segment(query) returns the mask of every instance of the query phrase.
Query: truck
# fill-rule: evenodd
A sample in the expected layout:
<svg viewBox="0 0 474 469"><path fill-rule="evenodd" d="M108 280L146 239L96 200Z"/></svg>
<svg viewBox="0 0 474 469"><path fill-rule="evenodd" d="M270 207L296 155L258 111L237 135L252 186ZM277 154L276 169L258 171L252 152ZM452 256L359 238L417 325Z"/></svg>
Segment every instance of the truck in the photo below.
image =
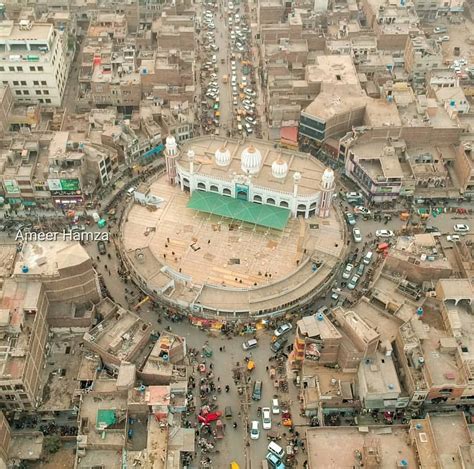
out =
<svg viewBox="0 0 474 469"><path fill-rule="evenodd" d="M228 75L224 75L222 78L222 82L225 84L229 83L228 82Z"/></svg>

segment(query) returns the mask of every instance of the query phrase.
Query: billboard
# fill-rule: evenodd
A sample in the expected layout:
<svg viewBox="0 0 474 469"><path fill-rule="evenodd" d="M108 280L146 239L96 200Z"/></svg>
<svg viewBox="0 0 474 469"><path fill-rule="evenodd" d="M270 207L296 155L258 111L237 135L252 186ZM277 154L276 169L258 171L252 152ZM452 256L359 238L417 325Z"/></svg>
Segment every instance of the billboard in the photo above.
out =
<svg viewBox="0 0 474 469"><path fill-rule="evenodd" d="M73 192L80 191L80 184L79 179L48 179L48 187L50 191L59 192L57 191L68 192Z"/></svg>
<svg viewBox="0 0 474 469"><path fill-rule="evenodd" d="M20 189L16 181L17 180L5 180L3 181L6 193L11 194L18 194L20 193Z"/></svg>

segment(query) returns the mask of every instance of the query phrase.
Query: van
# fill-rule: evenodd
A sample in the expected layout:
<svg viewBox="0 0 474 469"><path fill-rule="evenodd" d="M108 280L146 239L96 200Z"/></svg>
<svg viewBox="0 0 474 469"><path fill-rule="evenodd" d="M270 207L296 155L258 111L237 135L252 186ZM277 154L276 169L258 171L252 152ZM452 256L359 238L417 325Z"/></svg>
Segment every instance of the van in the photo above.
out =
<svg viewBox="0 0 474 469"><path fill-rule="evenodd" d="M367 265L369 265L373 257L373 253L372 251L368 251L364 257L362 262Z"/></svg>
<svg viewBox="0 0 474 469"><path fill-rule="evenodd" d="M262 395L262 381L256 380L253 387L252 398L253 400L258 401L261 399Z"/></svg>
<svg viewBox="0 0 474 469"><path fill-rule="evenodd" d="M286 469L286 467L282 461L272 453L270 451L266 456L266 461L268 462L268 466L272 469Z"/></svg>
<svg viewBox="0 0 474 469"><path fill-rule="evenodd" d="M130 187L126 192L127 197L132 197L136 189L134 187Z"/></svg>
<svg viewBox="0 0 474 469"><path fill-rule="evenodd" d="M212 60L211 60L213 64L216 64L217 62L217 57L218 56L214 55L212 56Z"/></svg>
<svg viewBox="0 0 474 469"><path fill-rule="evenodd" d="M268 444L268 451L272 453L276 456L281 459L284 457L285 453L285 452L282 447L277 444L276 442L272 441Z"/></svg>

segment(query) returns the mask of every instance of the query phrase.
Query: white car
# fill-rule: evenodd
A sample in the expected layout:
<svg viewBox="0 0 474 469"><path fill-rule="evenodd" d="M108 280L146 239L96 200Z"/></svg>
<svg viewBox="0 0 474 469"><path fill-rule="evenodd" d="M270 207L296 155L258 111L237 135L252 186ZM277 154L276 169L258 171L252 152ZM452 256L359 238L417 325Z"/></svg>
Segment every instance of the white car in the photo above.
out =
<svg viewBox="0 0 474 469"><path fill-rule="evenodd" d="M356 286L360 278L357 274L355 275L354 275L350 281L347 286L347 288L351 290L355 289Z"/></svg>
<svg viewBox="0 0 474 469"><path fill-rule="evenodd" d="M274 414L275 415L280 413L280 411L278 399L274 398L273 400L272 398L272 414Z"/></svg>
<svg viewBox="0 0 474 469"><path fill-rule="evenodd" d="M271 420L271 413L270 408L266 407L265 407L263 408L262 409L262 417L263 429L268 430L270 430L272 425Z"/></svg>
<svg viewBox="0 0 474 469"><path fill-rule="evenodd" d="M253 420L252 422L251 420L250 437L252 440L256 440L259 439L260 434L259 425L259 421L255 420Z"/></svg>
<svg viewBox="0 0 474 469"><path fill-rule="evenodd" d="M466 233L470 231L470 227L466 224L455 224L453 228L455 232L460 233Z"/></svg>
<svg viewBox="0 0 474 469"><path fill-rule="evenodd" d="M460 240L460 236L458 235L449 235L446 237L447 241L454 242L458 241Z"/></svg>
<svg viewBox="0 0 474 469"><path fill-rule="evenodd" d="M258 346L258 342L257 339L249 339L249 340L243 343L242 346L243 350L248 350L254 348Z"/></svg>
<svg viewBox="0 0 474 469"><path fill-rule="evenodd" d="M357 243L362 241L362 237L361 232L359 228L355 227L354 229L353 227L353 237L355 242Z"/></svg>
<svg viewBox="0 0 474 469"><path fill-rule="evenodd" d="M394 232L390 230L386 230L382 229L383 230L376 230L375 235L380 238L389 238L394 236Z"/></svg>
<svg viewBox="0 0 474 469"><path fill-rule="evenodd" d="M369 209L363 206L355 206L354 209L354 213L359 213L364 215L368 215L371 213Z"/></svg>
<svg viewBox="0 0 474 469"><path fill-rule="evenodd" d="M290 323L286 323L281 325L276 329L275 328L274 335L277 337L279 337L289 332L292 328L292 324Z"/></svg>
<svg viewBox="0 0 474 469"><path fill-rule="evenodd" d="M347 279L349 279L354 266L350 263L349 262L346 266L342 275L342 278Z"/></svg>
<svg viewBox="0 0 474 469"><path fill-rule="evenodd" d="M245 88L244 91L245 94L249 96L255 97L256 96L256 92L254 91L250 88Z"/></svg>

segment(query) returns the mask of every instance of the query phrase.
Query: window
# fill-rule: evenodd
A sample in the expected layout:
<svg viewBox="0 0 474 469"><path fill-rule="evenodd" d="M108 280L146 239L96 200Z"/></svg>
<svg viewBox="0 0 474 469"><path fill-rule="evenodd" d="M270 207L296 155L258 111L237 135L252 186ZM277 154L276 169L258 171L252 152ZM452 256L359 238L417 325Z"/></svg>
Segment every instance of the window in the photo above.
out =
<svg viewBox="0 0 474 469"><path fill-rule="evenodd" d="M42 80L41 83L41 85L46 86L47 84L47 82Z"/></svg>
<svg viewBox="0 0 474 469"><path fill-rule="evenodd" d="M16 69L17 72L23 72L23 67L19 66L17 66Z"/></svg>
<svg viewBox="0 0 474 469"><path fill-rule="evenodd" d="M20 82L22 86L27 86L27 82L26 81L22 81Z"/></svg>
<svg viewBox="0 0 474 469"><path fill-rule="evenodd" d="M44 101L41 97L39 100L39 103L44 103Z"/></svg>
<svg viewBox="0 0 474 469"><path fill-rule="evenodd" d="M17 81L13 81L13 85L16 86L20 85L19 84L19 82Z"/></svg>
<svg viewBox="0 0 474 469"><path fill-rule="evenodd" d="M21 95L21 90L15 90L15 94L17 95Z"/></svg>
<svg viewBox="0 0 474 469"><path fill-rule="evenodd" d="M5 68L4 67L0 67L0 72L4 72L5 70Z"/></svg>
<svg viewBox="0 0 474 469"><path fill-rule="evenodd" d="M35 80L34 82L33 80L33 85L38 86L39 86L39 81Z"/></svg>
<svg viewBox="0 0 474 469"><path fill-rule="evenodd" d="M49 90L43 90L43 94L45 95L49 95Z"/></svg>
<svg viewBox="0 0 474 469"><path fill-rule="evenodd" d="M23 94L25 95L29 95L29 90L23 90Z"/></svg>
<svg viewBox="0 0 474 469"><path fill-rule="evenodd" d="M29 68L31 72L35 72L36 71L36 67L34 66L30 66Z"/></svg>
<svg viewBox="0 0 474 469"><path fill-rule="evenodd" d="M36 95L41 95L42 93L42 91L40 90L35 90Z"/></svg>
<svg viewBox="0 0 474 469"><path fill-rule="evenodd" d="M10 72L14 72L15 70L16 69L12 66L9 66L9 70Z"/></svg>
<svg viewBox="0 0 474 469"><path fill-rule="evenodd" d="M49 104L51 103L51 99L45 99L45 102Z"/></svg>
<svg viewBox="0 0 474 469"><path fill-rule="evenodd" d="M44 67L40 66L38 66L38 70L39 72L43 72L44 71Z"/></svg>

